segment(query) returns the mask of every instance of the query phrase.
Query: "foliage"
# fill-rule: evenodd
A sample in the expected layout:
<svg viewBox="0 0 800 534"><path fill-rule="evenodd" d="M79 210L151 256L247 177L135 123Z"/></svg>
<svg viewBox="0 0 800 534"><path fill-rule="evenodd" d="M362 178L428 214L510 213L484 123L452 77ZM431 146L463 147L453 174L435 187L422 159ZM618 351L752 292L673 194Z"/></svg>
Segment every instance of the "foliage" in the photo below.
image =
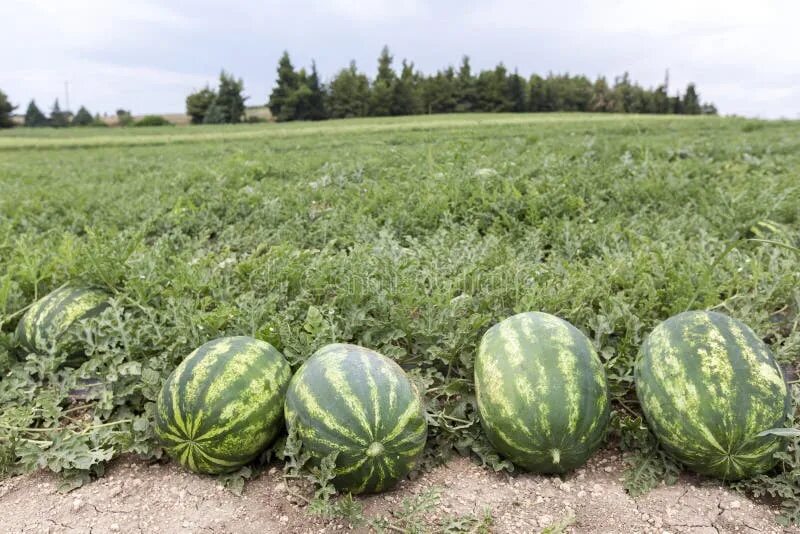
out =
<svg viewBox="0 0 800 534"><path fill-rule="evenodd" d="M8 97L4 92L0 91L0 128L10 128L14 126L14 123L12 119L12 114L17 107L17 106L12 105Z"/></svg>
<svg viewBox="0 0 800 534"><path fill-rule="evenodd" d="M186 112L191 118L191 124L202 124L209 109L216 98L216 92L207 86L189 95L186 97Z"/></svg>
<svg viewBox="0 0 800 534"><path fill-rule="evenodd" d="M116 111L117 121L117 125L123 127L132 126L135 121L130 110L119 109Z"/></svg>
<svg viewBox="0 0 800 534"><path fill-rule="evenodd" d="M358 72L355 61L351 61L349 67L340 71L331 81L329 85L328 102L328 110L330 118L347 118L367 116L370 87L366 75Z"/></svg>
<svg viewBox="0 0 800 534"><path fill-rule="evenodd" d="M245 102L247 97L243 96L244 85L242 79L235 79L232 75L222 71L219 78L219 85L217 91L217 95L212 105L217 107L224 118L223 123L238 123L242 121L245 113ZM210 115L211 110L207 111Z"/></svg>
<svg viewBox="0 0 800 534"><path fill-rule="evenodd" d="M48 125L48 119L39 109L34 100L31 100L26 111L24 122L25 127L43 127Z"/></svg>
<svg viewBox="0 0 800 534"><path fill-rule="evenodd" d="M216 99L215 99L210 106L207 111L205 115L203 120L203 124L226 124L226 117L224 111L220 105L218 105Z"/></svg>
<svg viewBox="0 0 800 534"><path fill-rule="evenodd" d="M82 105L71 121L71 125L76 126L90 126L94 121L94 119L89 111Z"/></svg>
<svg viewBox="0 0 800 534"><path fill-rule="evenodd" d="M51 110L49 121L49 125L56 128L67 127L70 123L70 119L68 113L61 111L58 99L56 99Z"/></svg>
<svg viewBox="0 0 800 534"><path fill-rule="evenodd" d="M701 103L694 84L689 84L684 95L668 96L668 82L653 88L645 88L631 80L627 72L615 78L611 87L604 77L598 77L593 83L587 76L549 73L545 78L535 73L526 79L516 71L510 74L502 62L492 69L473 74L469 58L464 56L458 70L448 67L427 76L413 70L413 64L404 59L400 76L391 68L394 58L385 45L379 54L377 72L372 80L357 71L354 62L337 73L326 86L321 84L313 64L310 78L303 69L297 71L292 64L288 52L284 52L278 63L278 76L268 104L277 121L308 120L370 116L409 115L428 113L476 112L537 112L580 111L661 114L717 114L716 107L710 103ZM326 100L327 106L319 105Z"/></svg>
<svg viewBox="0 0 800 534"><path fill-rule="evenodd" d="M487 447L476 416L472 363L478 342L488 326L516 312L539 309L568 319L591 339L606 367L616 415L613 435L634 462L628 485L635 493L675 473L644 431L633 392L632 365L644 337L660 321L688 308L717 309L745 321L769 343L780 363L792 369L800 355L800 273L795 250L800 244L800 191L795 180L800 166L800 139L797 122L671 116L474 114L455 116L173 130L16 129L0 135L0 173L8 185L0 203L0 471L7 475L42 465L66 475L67 489L102 471L107 458L131 451L153 459L161 454L152 434L153 400L166 376L192 349L217 336L242 334L267 340L282 351L295 369L315 350L335 340L367 346L399 361L424 392L430 432L421 470L445 461L454 454L473 454L494 469L512 469ZM98 285L114 295L114 305L78 330L89 359L77 370L58 369L59 355L31 356L20 351L12 332L27 304L68 281ZM794 437L778 469L741 487L755 494L766 492L796 508L797 446ZM81 399L69 392L88 389Z"/></svg>
<svg viewBox="0 0 800 534"><path fill-rule="evenodd" d="M158 115L147 115L136 121L133 125L138 127L139 126L143 127L152 126L172 126L173 124L168 120L162 116Z"/></svg>

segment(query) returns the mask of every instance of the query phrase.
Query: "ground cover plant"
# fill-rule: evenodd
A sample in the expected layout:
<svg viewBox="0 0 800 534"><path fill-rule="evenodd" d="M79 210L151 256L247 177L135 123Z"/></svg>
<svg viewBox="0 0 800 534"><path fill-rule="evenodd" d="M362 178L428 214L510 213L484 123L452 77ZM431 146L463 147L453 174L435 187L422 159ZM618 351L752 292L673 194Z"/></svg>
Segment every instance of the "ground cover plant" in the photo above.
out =
<svg viewBox="0 0 800 534"><path fill-rule="evenodd" d="M195 131L163 129L2 132L0 136L0 471L5 476L41 467L64 473L64 489L81 485L121 451L160 457L153 430L157 395L165 378L191 350L219 336L245 335L268 341L284 354L294 370L321 346L340 341L369 347L396 360L425 394L428 435L422 470L458 453L471 454L494 469L512 468L492 451L481 430L474 399L473 364L480 338L491 325L517 312L540 310L566 319L588 336L606 368L612 400L612 431L607 445L630 451L627 484L632 493L641 492L678 472L644 426L633 386L633 364L642 341L658 322L687 309L716 309L743 321L767 342L792 382L800 350L800 254L800 124L739 119L568 115L482 115L346 121L315 124L221 126ZM27 305L67 282L96 286L112 295L110 307L72 334L87 350L88 360L75 370L60 366L66 356L26 356L12 334ZM780 499L786 521L800 519L798 438L792 438L775 471L737 485L753 494ZM98 378L102 381L79 398L69 393ZM288 453L282 441L271 455Z"/></svg>

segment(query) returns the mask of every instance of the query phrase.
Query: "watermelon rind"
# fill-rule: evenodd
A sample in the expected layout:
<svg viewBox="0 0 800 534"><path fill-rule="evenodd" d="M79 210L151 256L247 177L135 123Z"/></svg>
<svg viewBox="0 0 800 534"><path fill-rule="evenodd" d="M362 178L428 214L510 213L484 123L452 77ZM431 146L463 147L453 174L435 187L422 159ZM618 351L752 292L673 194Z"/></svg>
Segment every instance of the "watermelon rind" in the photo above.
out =
<svg viewBox="0 0 800 534"><path fill-rule="evenodd" d="M234 471L251 461L270 444L283 427L283 404L291 373L290 366L282 354L269 343L244 336L214 339L198 348L182 361L168 377L157 400L155 423L156 434L168 454L189 470L200 473L216 474Z"/></svg>
<svg viewBox="0 0 800 534"><path fill-rule="evenodd" d="M601 444L605 436L610 416L608 388L604 367L587 337L564 319L542 312L525 312L510 317L491 327L481 339L475 363L475 390L482 427L490 442L499 453L521 468L538 473L565 473L582 465Z"/></svg>
<svg viewBox="0 0 800 534"><path fill-rule="evenodd" d="M103 291L95 288L66 286L53 291L32 304L19 321L16 331L16 338L19 345L30 353L48 354L60 350L66 350L72 359L80 351L78 347L63 347L62 343L64 336L78 321L97 315L109 306L109 295Z"/></svg>
<svg viewBox="0 0 800 534"><path fill-rule="evenodd" d="M789 416L791 405L789 390L779 366L765 343L745 324L724 314L706 311L688 311L672 317L656 326L642 346L635 367L636 391L643 411L650 428L666 451L692 471L726 480L747 478L767 471L778 462L774 455L786 446L785 438L775 435L760 435L763 431L784 426Z"/></svg>
<svg viewBox="0 0 800 534"><path fill-rule="evenodd" d="M316 463L335 452L336 462L334 484L338 489L356 494L379 492L391 488L416 467L426 442L427 426L420 396L402 369L392 360L372 350L354 345L332 344L320 349L303 364L292 379L286 397L285 414L288 430L296 434Z"/></svg>

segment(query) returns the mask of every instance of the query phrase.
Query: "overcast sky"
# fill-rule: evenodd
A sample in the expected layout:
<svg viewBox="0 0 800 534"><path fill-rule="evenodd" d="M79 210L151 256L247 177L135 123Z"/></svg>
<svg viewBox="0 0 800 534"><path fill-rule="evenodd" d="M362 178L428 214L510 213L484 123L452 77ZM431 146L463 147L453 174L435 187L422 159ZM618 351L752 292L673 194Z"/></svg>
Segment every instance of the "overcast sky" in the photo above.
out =
<svg viewBox="0 0 800 534"><path fill-rule="evenodd" d="M388 44L398 66L401 58L410 58L426 74L459 61L464 53L471 57L474 70L493 67L499 61L523 74L565 72L612 77L627 70L632 78L649 87L661 82L668 67L671 93L694 80L704 100L712 100L723 114L800 118L800 0L402 0L295 0L290 2L230 0L3 0L3 20L0 35L0 88L23 110L32 97L47 110L57 96L64 106L64 81L69 80L70 108L86 105L91 111L112 113L121 106L136 113L183 112L185 96L192 90L214 82L222 67L244 80L250 106L265 103L274 81L277 61L283 49L289 50L295 66L308 66L313 58L325 80L353 59L364 72L373 77L380 48Z"/></svg>

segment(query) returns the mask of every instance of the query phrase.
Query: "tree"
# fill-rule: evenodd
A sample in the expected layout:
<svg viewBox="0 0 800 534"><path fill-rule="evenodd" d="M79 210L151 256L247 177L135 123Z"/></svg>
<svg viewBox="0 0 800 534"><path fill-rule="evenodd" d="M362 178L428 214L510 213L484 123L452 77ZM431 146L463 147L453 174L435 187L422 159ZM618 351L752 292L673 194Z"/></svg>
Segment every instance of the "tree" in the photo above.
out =
<svg viewBox="0 0 800 534"><path fill-rule="evenodd" d="M219 81L219 85L215 102L223 115L225 123L237 123L241 122L245 113L245 102L246 98L242 94L244 88L242 79L237 79L223 70L220 75Z"/></svg>
<svg viewBox="0 0 800 534"><path fill-rule="evenodd" d="M39 109L34 100L31 100L26 111L24 122L25 127L44 127L48 125L48 119Z"/></svg>
<svg viewBox="0 0 800 534"><path fill-rule="evenodd" d="M69 121L68 117L66 113L61 111L58 99L56 99L52 108L49 121L50 125L57 128L60 127L65 127L69 126Z"/></svg>
<svg viewBox="0 0 800 534"><path fill-rule="evenodd" d="M12 105L7 96L4 92L0 91L0 128L10 128L14 126L12 115L13 111L18 107L13 105Z"/></svg>
<svg viewBox="0 0 800 534"><path fill-rule="evenodd" d="M695 87L694 83L689 83L687 87L686 92L683 98L682 107L682 112L685 114L695 115L701 113L700 99Z"/></svg>
<svg viewBox="0 0 800 534"><path fill-rule="evenodd" d="M370 94L369 111L369 116L386 116L391 115L393 91L396 80L396 74L391 66L393 58L390 54L388 47L384 45L378 60L378 73L372 85Z"/></svg>
<svg viewBox="0 0 800 534"><path fill-rule="evenodd" d="M349 67L342 70L334 77L329 86L328 110L332 118L361 117L367 115L367 104L369 96L369 81L365 75L358 72L355 61L351 61Z"/></svg>
<svg viewBox="0 0 800 534"><path fill-rule="evenodd" d="M308 120L322 120L327 118L327 112L325 108L325 96L324 89L320 81L315 62L312 59L312 68L311 73L307 80L307 85L310 92L308 108L309 106Z"/></svg>
<svg viewBox="0 0 800 534"><path fill-rule="evenodd" d="M507 83L507 99L510 104L510 108L506 111L518 112L522 112L526 111L526 93L525 80L516 71L509 77Z"/></svg>
<svg viewBox="0 0 800 534"><path fill-rule="evenodd" d="M511 108L511 104L507 97L507 71L504 65L500 62L493 71L483 71L479 74L476 85L478 100L478 108L482 111L494 112L501 111L506 111Z"/></svg>
<svg viewBox="0 0 800 534"><path fill-rule="evenodd" d="M457 81L456 110L460 112L467 111L474 111L478 102L476 87L476 81L471 71L470 58L466 55L462 57L462 62L459 69Z"/></svg>
<svg viewBox="0 0 800 534"><path fill-rule="evenodd" d="M418 77L413 70L413 63L409 63L403 59L401 75L394 85L392 95L391 114L396 116L417 114L422 112L422 103L419 92L418 83Z"/></svg>
<svg viewBox="0 0 800 534"><path fill-rule="evenodd" d="M226 118L227 119L223 109L218 103L216 98L209 107L205 116L204 117L203 124L223 124L227 122Z"/></svg>
<svg viewBox="0 0 800 534"><path fill-rule="evenodd" d="M186 99L186 112L191 118L191 124L202 124L209 108L216 98L216 92L207 86L191 94Z"/></svg>
<svg viewBox="0 0 800 534"><path fill-rule="evenodd" d="M117 124L120 126L125 127L133 125L134 121L130 110L118 109L116 112L117 120Z"/></svg>
<svg viewBox="0 0 800 534"><path fill-rule="evenodd" d="M94 120L92 116L88 110L83 106L81 106L76 114L72 119L71 124L75 126L91 126Z"/></svg>
<svg viewBox="0 0 800 534"><path fill-rule="evenodd" d="M268 106L271 112L279 121L293 119L292 114L283 111L284 106L287 104L292 95L299 87L298 81L298 76L291 62L288 51L285 51L279 61L277 70L278 76L275 86L269 98Z"/></svg>

